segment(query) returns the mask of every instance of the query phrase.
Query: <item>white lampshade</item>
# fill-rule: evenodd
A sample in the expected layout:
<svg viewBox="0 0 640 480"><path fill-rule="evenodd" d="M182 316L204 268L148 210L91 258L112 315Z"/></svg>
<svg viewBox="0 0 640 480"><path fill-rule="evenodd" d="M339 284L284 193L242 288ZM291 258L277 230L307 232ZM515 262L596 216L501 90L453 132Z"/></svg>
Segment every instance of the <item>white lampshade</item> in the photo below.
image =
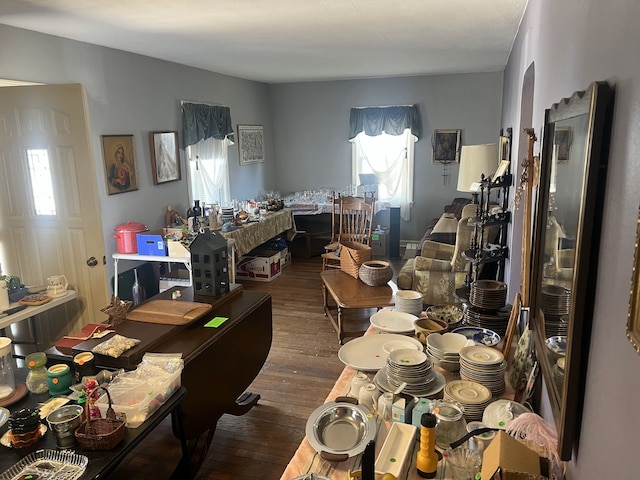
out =
<svg viewBox="0 0 640 480"><path fill-rule="evenodd" d="M457 190L463 192L475 192L478 188L473 188L474 184L478 184L481 180L482 174L484 174L485 178L491 175L496 171L498 163L498 157L497 144L482 144L480 145L470 145L461 147L460 163L457 187Z"/></svg>

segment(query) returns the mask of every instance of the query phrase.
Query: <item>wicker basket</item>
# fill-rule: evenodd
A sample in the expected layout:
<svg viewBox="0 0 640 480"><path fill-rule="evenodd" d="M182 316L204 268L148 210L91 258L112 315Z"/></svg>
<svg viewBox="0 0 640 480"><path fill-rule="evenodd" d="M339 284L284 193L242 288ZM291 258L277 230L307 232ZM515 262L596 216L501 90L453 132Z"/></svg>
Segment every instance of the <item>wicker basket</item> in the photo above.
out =
<svg viewBox="0 0 640 480"><path fill-rule="evenodd" d="M371 260L372 250L370 246L357 242L340 242L340 267L343 272L348 274L354 278L358 278L360 266L366 261Z"/></svg>
<svg viewBox="0 0 640 480"><path fill-rule="evenodd" d="M109 450L114 448L123 440L125 432L125 420L117 419L115 412L112 407L112 401L107 388L99 387L107 393L109 405L106 414L106 418L90 419L88 401L86 405L86 420L75 430L75 437L82 448L89 450Z"/></svg>
<svg viewBox="0 0 640 480"><path fill-rule="evenodd" d="M370 286L378 286L385 285L393 278L393 270L389 263L385 261L375 260L363 262L359 269L359 277L362 282Z"/></svg>

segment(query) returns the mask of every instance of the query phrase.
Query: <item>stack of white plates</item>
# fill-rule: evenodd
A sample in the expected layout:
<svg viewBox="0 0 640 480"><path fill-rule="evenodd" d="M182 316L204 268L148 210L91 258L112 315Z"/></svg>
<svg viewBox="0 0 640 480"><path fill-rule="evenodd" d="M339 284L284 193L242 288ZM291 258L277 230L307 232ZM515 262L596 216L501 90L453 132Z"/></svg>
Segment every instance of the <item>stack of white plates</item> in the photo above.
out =
<svg viewBox="0 0 640 480"><path fill-rule="evenodd" d="M455 333L447 333L443 334L433 333L426 337L426 351L431 361L447 371L457 371L460 367L460 357L459 353L461 349L469 344L467 339L464 335Z"/></svg>
<svg viewBox="0 0 640 480"><path fill-rule="evenodd" d="M494 396L502 393L505 389L505 383L504 376L507 364L504 360L504 355L499 351L494 348L478 345L464 347L460 351L460 379L478 382L488 388Z"/></svg>
<svg viewBox="0 0 640 480"><path fill-rule="evenodd" d="M462 405L464 412L464 416L467 421L476 421L481 419L484 411L491 401L492 397L491 391L483 385L477 382L465 380L452 380L445 385L444 389L443 398L445 402L454 402Z"/></svg>
<svg viewBox="0 0 640 480"><path fill-rule="evenodd" d="M414 322L418 317L409 313L385 309L377 312L370 317L370 323L379 331L385 333L391 333L405 335L412 335L414 332Z"/></svg>
<svg viewBox="0 0 640 480"><path fill-rule="evenodd" d="M432 368L432 364L424 352L408 349L393 350L387 358L386 371L385 370L387 383L393 388L396 389L404 383L407 384L402 392L412 395L419 395L419 393L429 389L436 378L435 372Z"/></svg>

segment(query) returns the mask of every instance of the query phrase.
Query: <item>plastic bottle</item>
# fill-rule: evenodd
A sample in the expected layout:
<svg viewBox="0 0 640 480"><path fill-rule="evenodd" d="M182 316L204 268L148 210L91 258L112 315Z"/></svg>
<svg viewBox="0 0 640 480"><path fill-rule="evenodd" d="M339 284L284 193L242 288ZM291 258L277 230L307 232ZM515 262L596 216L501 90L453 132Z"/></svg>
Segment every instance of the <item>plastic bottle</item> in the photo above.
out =
<svg viewBox="0 0 640 480"><path fill-rule="evenodd" d="M423 478L435 478L437 471L437 465L439 458L435 449L435 429L437 421L435 415L428 413L424 413L421 418L420 439L420 447L417 455L416 462L417 473Z"/></svg>

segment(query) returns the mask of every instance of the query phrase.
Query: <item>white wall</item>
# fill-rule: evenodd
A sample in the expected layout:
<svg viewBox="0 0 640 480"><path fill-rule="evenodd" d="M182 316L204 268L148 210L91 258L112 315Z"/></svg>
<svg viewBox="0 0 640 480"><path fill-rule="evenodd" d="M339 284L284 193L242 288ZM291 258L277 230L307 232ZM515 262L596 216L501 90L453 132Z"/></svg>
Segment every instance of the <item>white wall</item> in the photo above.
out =
<svg viewBox="0 0 640 480"><path fill-rule="evenodd" d="M329 187L344 188L351 183L351 145L348 141L350 108L359 106L418 105L422 120L422 136L415 146L415 159L414 206L410 222L401 221L401 239L416 240L421 238L429 221L443 214L443 207L455 197L471 196L456 190L458 164L448 166L448 182L444 185L442 165L432 163L432 133L434 129L461 129L461 145L498 142L500 131L502 72L457 75L423 76L325 82L296 83L272 85L270 89L276 154L276 185L283 192Z"/></svg>
<svg viewBox="0 0 640 480"><path fill-rule="evenodd" d="M587 383L579 447L568 467L568 478L577 480L637 478L639 417L637 400L640 395L640 357L625 336L640 193L640 57L637 52L640 39L637 23L640 18L640 3L635 0L617 0L606 2L599 0L530 0L505 73L503 105L503 125L518 127L534 126L539 139L536 145L536 153L540 152L544 110L577 90L585 89L592 81L609 81L616 89L615 107L599 262L596 295L591 344L582 346L589 349ZM532 125L518 125L521 88L524 72L533 61L535 65L534 118Z"/></svg>

